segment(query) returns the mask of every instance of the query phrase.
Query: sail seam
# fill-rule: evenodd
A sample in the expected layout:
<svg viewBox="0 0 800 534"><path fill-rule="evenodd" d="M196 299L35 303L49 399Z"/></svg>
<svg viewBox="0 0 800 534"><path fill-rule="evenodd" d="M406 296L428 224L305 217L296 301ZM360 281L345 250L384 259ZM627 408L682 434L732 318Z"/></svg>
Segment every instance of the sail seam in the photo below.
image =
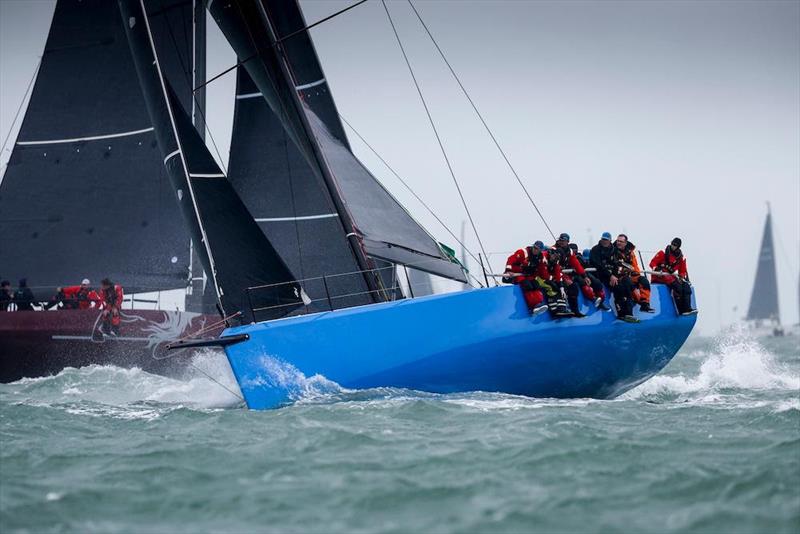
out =
<svg viewBox="0 0 800 534"><path fill-rule="evenodd" d="M235 96L237 100L254 98L262 96L262 92L257 92L253 93L250 93L238 95Z"/></svg>
<svg viewBox="0 0 800 534"><path fill-rule="evenodd" d="M314 215L306 216L288 217L266 218L255 218L255 221L260 222L273 222L294 221L315 220L322 219L339 217L339 213L330 213L326 214Z"/></svg>
<svg viewBox="0 0 800 534"><path fill-rule="evenodd" d="M60 144L98 140L116 138L136 135L148 132L153 131L153 126L148 128L112 134L108 134L95 136L90 136L79 138L60 139L36 141L19 141L15 144L23 146L37 145L56 144Z"/></svg>
<svg viewBox="0 0 800 534"><path fill-rule="evenodd" d="M322 79L306 84L300 85L295 87L295 89L299 91L302 90L308 89L326 83L326 79L322 77Z"/></svg>
<svg viewBox="0 0 800 534"><path fill-rule="evenodd" d="M189 173L189 176L193 178L224 178L226 174L218 173Z"/></svg>

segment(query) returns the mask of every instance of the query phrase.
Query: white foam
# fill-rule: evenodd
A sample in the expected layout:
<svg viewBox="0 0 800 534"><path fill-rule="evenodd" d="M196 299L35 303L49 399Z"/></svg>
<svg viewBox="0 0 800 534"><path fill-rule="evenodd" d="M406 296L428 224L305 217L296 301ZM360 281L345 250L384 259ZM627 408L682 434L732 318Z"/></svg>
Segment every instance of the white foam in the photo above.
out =
<svg viewBox="0 0 800 534"><path fill-rule="evenodd" d="M283 389L287 391L289 399L293 401L313 401L348 392L336 383L319 374L308 377L293 365L273 356L262 356L260 360L261 372L255 377L245 381L244 386L249 387L256 386Z"/></svg>
<svg viewBox="0 0 800 534"><path fill-rule="evenodd" d="M70 413L96 416L151 419L176 408L207 409L227 408L242 405L239 389L225 358L221 352L210 350L195 355L183 381L151 374L137 368L125 369L113 366L102 366L96 365L80 368L66 368L57 375L32 379L26 379L4 386L4 396L8 394L13 402L42 406L53 406L62 407ZM168 406L142 406L142 403L164 405Z"/></svg>
<svg viewBox="0 0 800 534"><path fill-rule="evenodd" d="M720 393L729 390L800 390L800 377L779 366L774 356L761 345L742 328L716 340L714 349L702 353L704 358L696 375L679 374L675 376L659 375L646 382L622 397L632 399L664 394L701 396L710 401L720 398Z"/></svg>

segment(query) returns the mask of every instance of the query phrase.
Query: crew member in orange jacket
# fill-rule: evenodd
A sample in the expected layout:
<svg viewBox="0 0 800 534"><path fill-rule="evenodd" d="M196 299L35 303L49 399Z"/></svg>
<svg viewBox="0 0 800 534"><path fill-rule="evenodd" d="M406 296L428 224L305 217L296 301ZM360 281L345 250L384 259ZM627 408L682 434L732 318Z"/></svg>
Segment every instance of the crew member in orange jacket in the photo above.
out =
<svg viewBox="0 0 800 534"><path fill-rule="evenodd" d="M516 284L520 286L528 308L534 316L547 310L547 306L542 304L544 300L544 295L536 280L538 275L548 276L546 264L542 250L544 245L539 240L534 245L518 250L508 257L503 282Z"/></svg>
<svg viewBox="0 0 800 534"><path fill-rule="evenodd" d="M614 258L620 267L619 274L630 278L632 296L635 303L639 304L641 312L654 313L650 305L650 299L651 289L650 284L640 267L637 257L636 248L634 244L630 242L626 234L620 234L615 242Z"/></svg>
<svg viewBox="0 0 800 534"><path fill-rule="evenodd" d="M107 335L119 335L119 328L121 321L121 308L123 300L123 288L118 284L113 284L110 279L105 278L101 281L100 302L103 310L101 331Z"/></svg>
<svg viewBox="0 0 800 534"><path fill-rule="evenodd" d="M691 286L689 282L686 261L681 249L682 242L680 238L676 237L671 242L663 251L659 251L650 262L650 268L666 274L653 276L652 282L668 285L671 289L679 313L683 315L690 315L697 312L691 306Z"/></svg>

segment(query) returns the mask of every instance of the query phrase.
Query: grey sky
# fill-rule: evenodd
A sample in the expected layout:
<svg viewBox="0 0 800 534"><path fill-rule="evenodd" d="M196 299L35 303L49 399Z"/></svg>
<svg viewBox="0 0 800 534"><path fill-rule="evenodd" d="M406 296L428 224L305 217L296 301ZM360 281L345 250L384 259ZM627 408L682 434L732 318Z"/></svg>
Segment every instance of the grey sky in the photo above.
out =
<svg viewBox="0 0 800 534"><path fill-rule="evenodd" d="M775 223L783 321L798 322L797 286L800 252L800 2L532 2L445 1L418 1L416 5L556 232L567 231L584 247L602 231L625 232L643 250L656 250L680 234L701 304L700 329L709 332L743 314L750 296L766 201L771 201ZM313 37L340 111L455 230L465 216L379 1L372 0L313 30ZM486 245L491 252L507 251L548 236L404 1L388 3ZM5 138L44 44L54 1L0 0L0 134ZM234 79L230 74L210 86L208 124L226 161ZM367 150L351 135L356 153L429 230L445 243L453 241ZM210 22L208 73L213 74L235 63L234 54ZM309 23L350 4L350 0L301 1ZM492 262L497 270L506 258L497 255Z"/></svg>

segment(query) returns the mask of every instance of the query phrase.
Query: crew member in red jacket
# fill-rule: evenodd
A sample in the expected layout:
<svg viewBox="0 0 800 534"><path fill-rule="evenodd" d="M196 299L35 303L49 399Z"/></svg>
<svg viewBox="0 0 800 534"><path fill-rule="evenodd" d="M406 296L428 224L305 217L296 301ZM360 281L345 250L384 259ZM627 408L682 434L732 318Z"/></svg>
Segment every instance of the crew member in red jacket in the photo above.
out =
<svg viewBox="0 0 800 534"><path fill-rule="evenodd" d="M123 300L123 288L118 284L113 284L110 279L106 278L101 281L100 302L103 310L101 332L107 335L119 335L119 328L121 321L121 308Z"/></svg>
<svg viewBox="0 0 800 534"><path fill-rule="evenodd" d="M63 298L63 307L66 309L90 309L92 305L100 307L100 298L96 291L91 288L91 284L89 279L83 279L79 286L70 286L62 288Z"/></svg>
<svg viewBox="0 0 800 534"><path fill-rule="evenodd" d="M523 293L524 298L529 309L534 316L547 310L547 306L543 305L544 297L542 289L535 279L539 275L548 276L542 243L538 240L534 245L518 250L508 257L503 279L504 283L511 283L519 285Z"/></svg>
<svg viewBox="0 0 800 534"><path fill-rule="evenodd" d="M578 301L579 285L577 281L577 277L585 275L585 271L575 255L573 250L570 246L570 236L566 233L561 233L555 243L547 253L553 255L559 265L562 272L561 282L565 292L567 301L572 312L575 317L584 317L584 314L580 312L580 307ZM591 300L594 300L594 294L590 287L588 287L589 296L584 289L584 295ZM563 273L563 269L571 271L570 273Z"/></svg>
<svg viewBox="0 0 800 534"><path fill-rule="evenodd" d="M649 263L652 270L665 273L661 275L653 275L652 282L669 285L679 313L683 315L690 315L697 312L691 305L691 285L689 281L686 261L681 249L682 241L676 237L663 251L659 251Z"/></svg>

